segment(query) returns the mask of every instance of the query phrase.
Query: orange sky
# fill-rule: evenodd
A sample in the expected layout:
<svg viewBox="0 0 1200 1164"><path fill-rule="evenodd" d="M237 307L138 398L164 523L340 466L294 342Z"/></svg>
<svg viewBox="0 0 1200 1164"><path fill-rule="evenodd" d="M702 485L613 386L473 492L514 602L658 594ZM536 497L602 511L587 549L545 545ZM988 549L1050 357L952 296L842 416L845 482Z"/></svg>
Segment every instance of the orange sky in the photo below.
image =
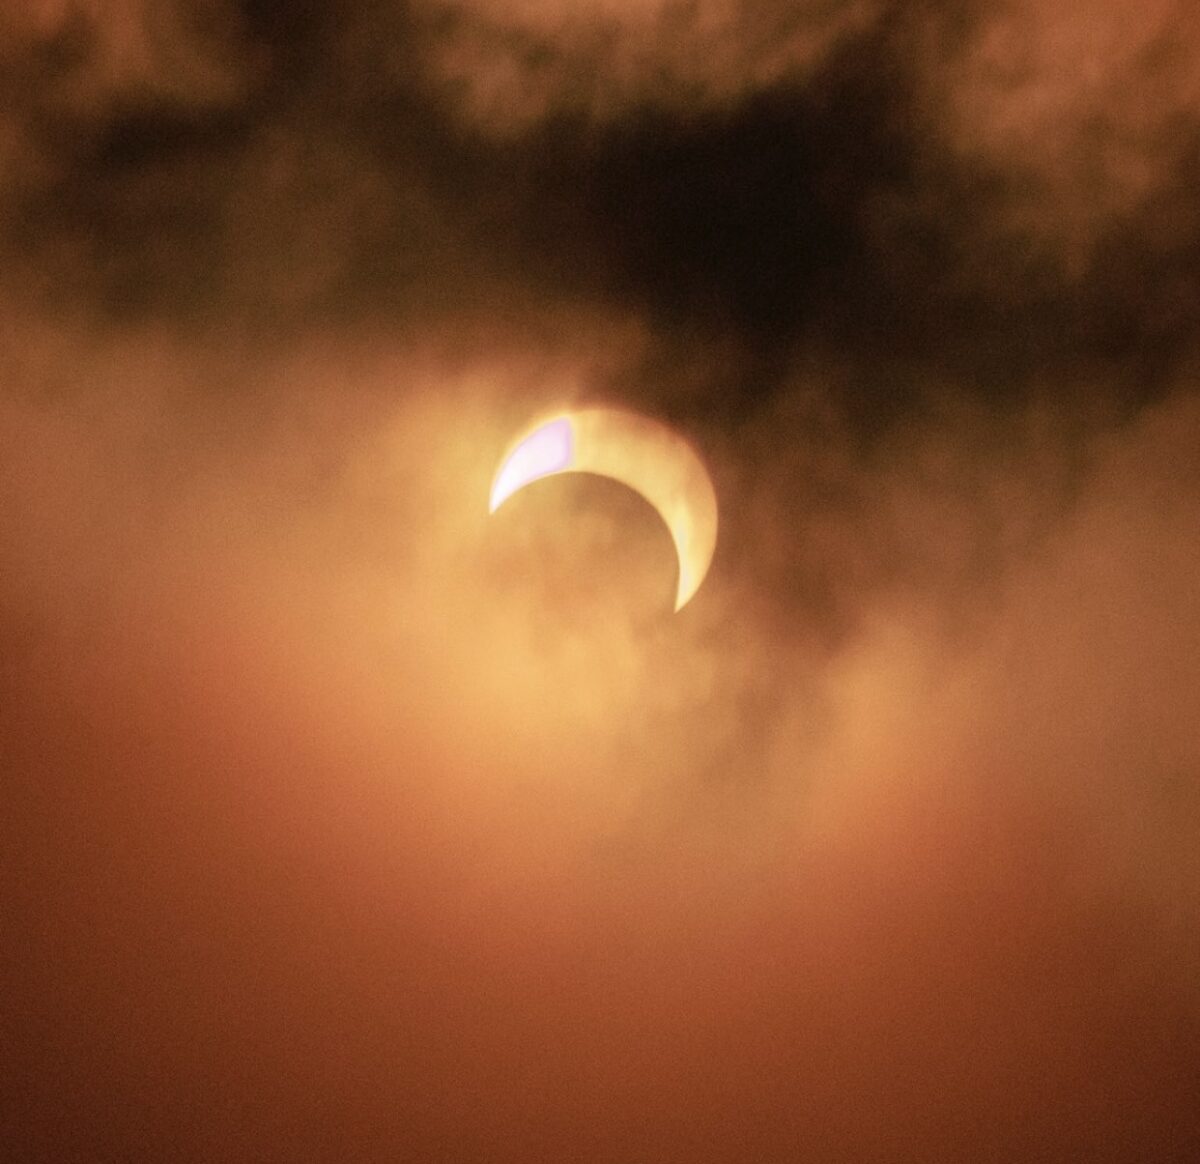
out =
<svg viewBox="0 0 1200 1164"><path fill-rule="evenodd" d="M1195 1065L1200 1055L1200 404L1195 393L1197 68L1183 5L1010 6L975 18L885 5L604 3L584 17L540 5L382 4L366 9L20 2L0 20L0 686L1 1121L21 1160L1183 1160L1200 1147ZM609 482L550 478L486 514L496 460L532 414L581 399L634 407L677 425L709 462L722 510L721 536L709 579L677 617L673 549L648 505Z"/></svg>

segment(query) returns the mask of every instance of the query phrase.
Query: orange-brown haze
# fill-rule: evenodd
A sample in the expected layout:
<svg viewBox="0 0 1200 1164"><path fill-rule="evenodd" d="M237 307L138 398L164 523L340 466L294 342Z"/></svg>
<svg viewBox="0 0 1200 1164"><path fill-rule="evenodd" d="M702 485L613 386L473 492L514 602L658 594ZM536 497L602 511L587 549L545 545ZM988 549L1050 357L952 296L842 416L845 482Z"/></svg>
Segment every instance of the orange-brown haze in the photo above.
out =
<svg viewBox="0 0 1200 1164"><path fill-rule="evenodd" d="M1093 1147L1105 1127L1164 1151L1180 1130L1198 1013L1197 722L1197 410L1193 399L1169 400L1124 432L1090 438L1073 498L1043 494L1056 457L1032 424L991 471L963 463L946 433L923 432L887 472L840 466L827 441L789 454L855 489L856 514L806 548L806 522L764 464L726 493L733 539L694 605L671 617L671 549L650 512L601 487L561 499L543 482L509 513L486 519L487 481L512 426L514 379L531 395L529 360L438 373L430 353L314 350L275 366L235 369L208 358L203 375L255 375L265 407L217 406L191 395L189 353L134 337L86 351L69 339L25 370L66 383L87 367L88 393L5 404L4 657L8 986L20 1039L5 1068L35 1153L39 1141L204 1158L403 1150L451 1157L555 1155L581 1143L602 1158L785 1155L793 1145L883 1159L899 1131L935 1155L1043 1140ZM845 608L837 634L814 635L786 579L817 585ZM741 437L696 432L727 491ZM572 371L545 367L531 394L552 396ZM992 555L985 583L972 580L970 558Z"/></svg>
<svg viewBox="0 0 1200 1164"><path fill-rule="evenodd" d="M737 1161L1188 1160L1200 1151L1200 440L1184 166L1194 134L1193 46L1184 8L1013 4L960 20L938 6L603 3L587 19L546 4L322 5L313 30L291 5L13 4L0 21L0 759L0 1138L19 1160ZM737 282L686 182L643 166L701 226L662 252L537 170L542 126L578 141L580 185L622 159L624 118L682 118L692 145L736 127L743 105L792 86L808 120L756 122L767 151L796 123L826 130L808 165L853 214L845 281L803 265L821 241L810 218L787 295L820 285L793 332ZM723 522L710 577L677 616L672 543L649 507L614 483L571 476L537 482L487 516L490 475L515 432L547 407L609 399L675 421L711 466ZM872 186L823 114L865 44L885 62L909 168ZM1122 98L1128 78L1156 80L1139 109ZM1160 23L1182 47L1155 66Z"/></svg>

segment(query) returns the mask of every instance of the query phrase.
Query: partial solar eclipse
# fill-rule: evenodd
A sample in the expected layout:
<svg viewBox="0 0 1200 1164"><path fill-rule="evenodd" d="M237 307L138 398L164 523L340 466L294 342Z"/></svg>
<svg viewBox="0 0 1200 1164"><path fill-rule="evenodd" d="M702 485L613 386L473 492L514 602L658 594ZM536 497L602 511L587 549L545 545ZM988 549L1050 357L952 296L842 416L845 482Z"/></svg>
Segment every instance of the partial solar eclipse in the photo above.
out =
<svg viewBox="0 0 1200 1164"><path fill-rule="evenodd" d="M566 472L590 473L615 479L643 496L661 516L675 545L679 571L674 611L680 610L696 593L708 570L715 549L718 519L716 497L708 471L691 445L669 427L641 415L615 409L595 408L567 411L542 420L520 435L502 460L491 489L489 512L493 512L518 490L537 479Z"/></svg>

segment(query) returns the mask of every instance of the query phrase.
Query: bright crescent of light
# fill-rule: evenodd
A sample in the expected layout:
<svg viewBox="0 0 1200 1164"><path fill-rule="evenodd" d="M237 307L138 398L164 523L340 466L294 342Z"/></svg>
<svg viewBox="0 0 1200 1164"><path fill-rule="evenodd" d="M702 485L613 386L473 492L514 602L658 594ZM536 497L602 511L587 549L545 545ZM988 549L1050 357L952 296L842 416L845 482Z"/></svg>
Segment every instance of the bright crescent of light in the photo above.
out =
<svg viewBox="0 0 1200 1164"><path fill-rule="evenodd" d="M504 501L527 484L544 477L567 472L587 472L615 479L641 494L660 514L672 537L679 565L675 611L680 610L697 591L707 572L714 552L718 525L716 496L706 467L689 444L669 427L640 415L614 409L592 408L564 412L537 423L516 440L503 460L492 484L489 512L494 512Z"/></svg>

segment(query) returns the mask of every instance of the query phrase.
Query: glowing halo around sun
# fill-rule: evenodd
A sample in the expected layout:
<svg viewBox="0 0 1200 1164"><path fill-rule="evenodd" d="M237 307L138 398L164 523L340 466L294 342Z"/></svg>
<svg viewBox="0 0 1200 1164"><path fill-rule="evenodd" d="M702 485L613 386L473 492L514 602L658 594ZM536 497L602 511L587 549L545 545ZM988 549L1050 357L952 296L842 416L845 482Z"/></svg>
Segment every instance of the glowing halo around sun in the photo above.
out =
<svg viewBox="0 0 1200 1164"><path fill-rule="evenodd" d="M551 475L569 472L592 473L619 481L643 496L661 516L674 543L679 569L675 611L680 610L695 594L706 575L715 550L718 521L716 496L707 470L692 446L666 425L637 414L611 408L590 408L566 411L538 421L516 439L501 462L492 484L489 512L493 513L512 495L529 483Z"/></svg>

